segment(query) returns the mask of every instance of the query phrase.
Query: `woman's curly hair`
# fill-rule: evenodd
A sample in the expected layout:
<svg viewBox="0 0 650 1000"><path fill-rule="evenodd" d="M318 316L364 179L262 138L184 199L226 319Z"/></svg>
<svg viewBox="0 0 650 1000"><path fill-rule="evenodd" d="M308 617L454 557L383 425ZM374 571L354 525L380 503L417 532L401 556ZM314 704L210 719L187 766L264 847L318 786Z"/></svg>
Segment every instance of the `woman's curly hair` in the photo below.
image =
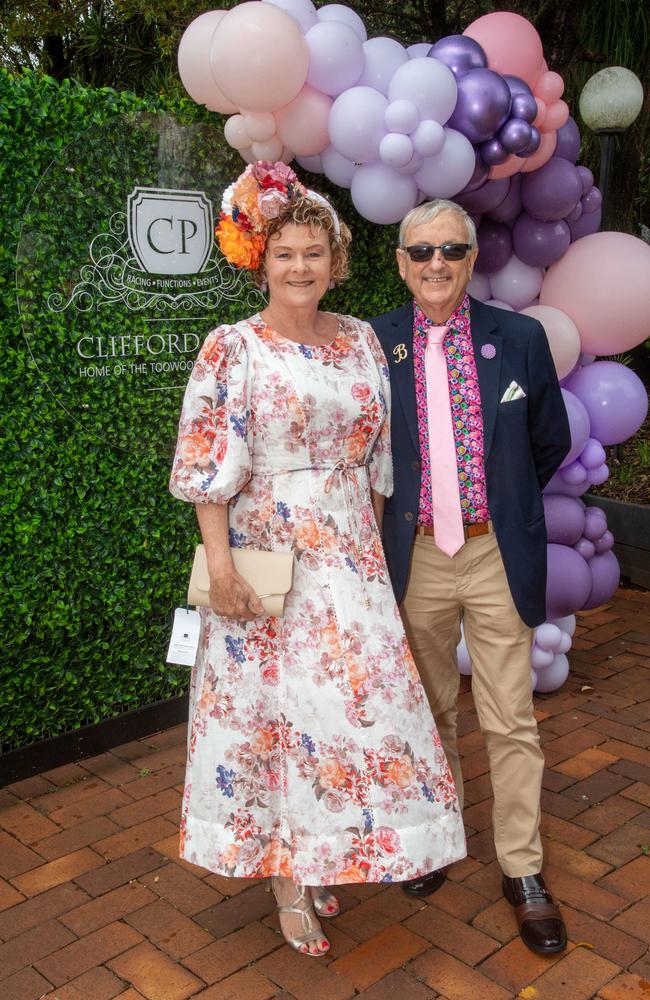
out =
<svg viewBox="0 0 650 1000"><path fill-rule="evenodd" d="M333 209L329 209L323 204L306 196L301 196L291 201L269 225L267 231L267 250L272 238L288 223L324 230L328 236L332 257L331 278L335 285L342 283L349 275L349 261L348 248L351 241L351 232L342 220L338 221L339 232L337 232L337 224ZM267 280L263 259L258 270L252 272L253 279L260 285Z"/></svg>

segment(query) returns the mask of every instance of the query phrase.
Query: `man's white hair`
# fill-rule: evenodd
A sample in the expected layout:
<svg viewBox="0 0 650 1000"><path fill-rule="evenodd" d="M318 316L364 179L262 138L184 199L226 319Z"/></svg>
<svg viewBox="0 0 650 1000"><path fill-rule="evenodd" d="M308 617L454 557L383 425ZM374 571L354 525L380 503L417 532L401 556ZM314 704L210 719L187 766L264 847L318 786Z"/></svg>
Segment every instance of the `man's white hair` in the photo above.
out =
<svg viewBox="0 0 650 1000"><path fill-rule="evenodd" d="M449 212L460 216L465 223L467 231L467 241L473 249L477 245L476 227L473 220L463 207L452 201L443 199L435 199L415 207L405 216L401 223L399 233L399 247L403 249L406 245L406 235L409 227L427 224L444 212Z"/></svg>

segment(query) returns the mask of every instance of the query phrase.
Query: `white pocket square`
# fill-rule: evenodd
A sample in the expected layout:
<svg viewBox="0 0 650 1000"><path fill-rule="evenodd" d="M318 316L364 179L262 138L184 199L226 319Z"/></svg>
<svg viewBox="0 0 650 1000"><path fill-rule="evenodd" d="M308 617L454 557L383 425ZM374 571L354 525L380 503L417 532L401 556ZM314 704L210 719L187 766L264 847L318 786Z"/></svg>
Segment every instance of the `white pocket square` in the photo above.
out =
<svg viewBox="0 0 650 1000"><path fill-rule="evenodd" d="M505 391L500 401L502 403L513 401L518 399L525 398L526 394L522 388L513 380Z"/></svg>

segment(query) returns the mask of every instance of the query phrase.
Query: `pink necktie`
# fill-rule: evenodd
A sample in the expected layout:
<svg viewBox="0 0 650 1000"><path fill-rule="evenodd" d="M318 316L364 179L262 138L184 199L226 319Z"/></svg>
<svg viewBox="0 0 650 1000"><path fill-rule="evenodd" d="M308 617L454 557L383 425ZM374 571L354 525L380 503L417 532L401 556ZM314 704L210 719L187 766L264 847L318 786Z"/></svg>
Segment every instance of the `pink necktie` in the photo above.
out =
<svg viewBox="0 0 650 1000"><path fill-rule="evenodd" d="M427 410L430 454L433 519L435 543L444 553L451 557L463 546L464 542L456 453L449 396L447 362L442 342L448 327L429 327L425 355L425 367L427 398Z"/></svg>

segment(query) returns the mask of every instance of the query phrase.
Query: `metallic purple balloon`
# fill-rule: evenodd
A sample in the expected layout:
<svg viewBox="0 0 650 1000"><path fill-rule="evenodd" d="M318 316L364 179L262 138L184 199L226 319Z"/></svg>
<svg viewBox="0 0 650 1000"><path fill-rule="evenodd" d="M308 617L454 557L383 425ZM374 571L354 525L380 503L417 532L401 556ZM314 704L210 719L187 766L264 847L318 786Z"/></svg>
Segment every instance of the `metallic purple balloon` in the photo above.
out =
<svg viewBox="0 0 650 1000"><path fill-rule="evenodd" d="M586 195L594 185L594 176L592 172L587 166L580 165L576 168L581 179L583 190L583 195Z"/></svg>
<svg viewBox="0 0 650 1000"><path fill-rule="evenodd" d="M534 154L538 150L541 143L541 135L539 131L535 126L531 125L531 140L528 146L519 154L523 157L528 157Z"/></svg>
<svg viewBox="0 0 650 1000"><path fill-rule="evenodd" d="M521 193L520 195L522 174L516 174L511 177L510 189L504 200L497 206L487 213L492 220L507 223L513 223L522 211Z"/></svg>
<svg viewBox="0 0 650 1000"><path fill-rule="evenodd" d="M509 74L504 74L503 78L508 86L513 97L517 94L523 94L532 95L532 91L529 85L522 78Z"/></svg>
<svg viewBox="0 0 650 1000"><path fill-rule="evenodd" d="M487 57L480 44L468 36L460 35L451 35L441 39L430 48L428 56L437 59L449 67L457 79L472 69L487 68Z"/></svg>
<svg viewBox="0 0 650 1000"><path fill-rule="evenodd" d="M511 117L502 127L499 131L497 137L502 146L508 153L519 154L530 145L532 137L532 127L529 122L517 117Z"/></svg>
<svg viewBox="0 0 650 1000"><path fill-rule="evenodd" d="M514 253L526 264L533 267L549 267L563 256L569 248L571 241L570 227L562 220L547 222L540 221L523 212L516 221L512 232Z"/></svg>
<svg viewBox="0 0 650 1000"><path fill-rule="evenodd" d="M510 153L502 144L498 138L494 137L486 142L479 145L479 150L480 154L485 163L491 166L495 166L504 163Z"/></svg>
<svg viewBox="0 0 650 1000"><path fill-rule="evenodd" d="M476 155L476 164L474 172L469 181L459 194L463 194L471 192L482 186L488 177L489 170L488 166L477 152Z"/></svg>
<svg viewBox="0 0 650 1000"><path fill-rule="evenodd" d="M485 274L494 273L506 265L512 253L512 237L509 229L505 224L486 219L481 222L477 235L479 252L475 266L477 272Z"/></svg>
<svg viewBox="0 0 650 1000"><path fill-rule="evenodd" d="M456 106L447 126L463 133L472 143L485 142L495 134L508 118L512 99L508 86L499 74L488 69L472 69L457 80L458 92Z"/></svg>
<svg viewBox="0 0 650 1000"><path fill-rule="evenodd" d="M564 158L575 164L579 154L580 146L580 135L578 127L574 119L570 116L564 126L557 130L557 145L553 156Z"/></svg>
<svg viewBox="0 0 650 1000"><path fill-rule="evenodd" d="M523 119L531 125L536 118L538 112L537 103L533 95L522 93L513 94L511 110L512 117Z"/></svg>
<svg viewBox="0 0 650 1000"><path fill-rule="evenodd" d="M504 200L510 189L510 178L488 181L473 191L460 194L455 196L455 200L463 206L470 213L481 212L489 212Z"/></svg>

